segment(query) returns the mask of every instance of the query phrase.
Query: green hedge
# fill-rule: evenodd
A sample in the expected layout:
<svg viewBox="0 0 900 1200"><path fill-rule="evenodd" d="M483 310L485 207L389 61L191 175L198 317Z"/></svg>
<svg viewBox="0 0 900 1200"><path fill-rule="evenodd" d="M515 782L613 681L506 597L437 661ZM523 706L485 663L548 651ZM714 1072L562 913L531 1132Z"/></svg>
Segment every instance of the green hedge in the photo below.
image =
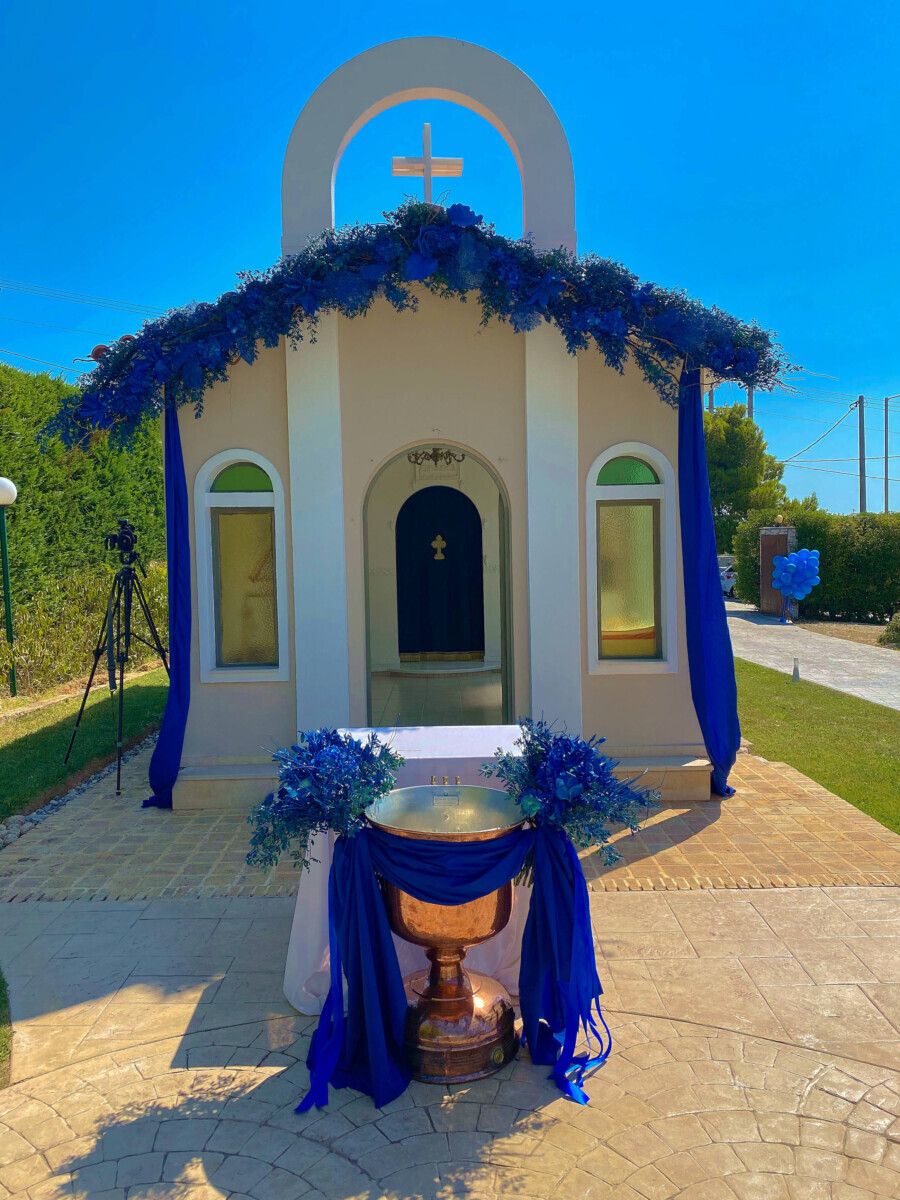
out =
<svg viewBox="0 0 900 1200"><path fill-rule="evenodd" d="M821 557L820 583L799 606L801 616L864 621L886 621L900 609L900 513L843 515L829 513L799 502L792 502L782 508L786 522L797 528L798 548L819 549ZM736 591L740 599L759 604L759 530L774 523L776 512L764 510L751 513L735 534L734 547L737 574Z"/></svg>
<svg viewBox="0 0 900 1200"><path fill-rule="evenodd" d="M112 556L103 549L103 536L115 530L118 517L130 518L138 530L143 561L165 559L164 504L161 440L158 421L148 421L129 450L113 448L106 433L95 433L85 447L67 449L58 439L41 442L40 431L59 408L63 398L78 390L47 374L35 375L0 363L0 474L11 478L18 488L18 499L8 512L13 601L18 605L30 597L44 592L50 582L110 561Z"/></svg>
<svg viewBox="0 0 900 1200"><path fill-rule="evenodd" d="M38 694L74 679L87 676L93 661L93 655L114 574L113 568L107 566L88 571L80 571L53 582L43 591L13 609L15 638L12 648L0 636L0 696L9 697L8 674L11 661L15 662L18 690L21 696ZM165 648L168 639L166 569L162 564L150 563L142 583L149 607ZM129 670L151 660L156 656L138 641L132 640ZM132 627L135 632L150 639L142 617L135 612ZM105 686L105 657L98 668L97 686Z"/></svg>

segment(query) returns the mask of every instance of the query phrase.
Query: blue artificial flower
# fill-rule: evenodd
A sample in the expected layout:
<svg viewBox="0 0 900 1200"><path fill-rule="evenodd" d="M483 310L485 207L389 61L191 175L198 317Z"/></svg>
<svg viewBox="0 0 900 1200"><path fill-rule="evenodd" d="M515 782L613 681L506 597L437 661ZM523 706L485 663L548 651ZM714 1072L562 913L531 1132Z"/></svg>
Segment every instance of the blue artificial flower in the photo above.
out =
<svg viewBox="0 0 900 1200"><path fill-rule="evenodd" d="M635 308L642 309L652 302L653 298L654 285L651 283L645 283L637 292L632 295L631 300Z"/></svg>
<svg viewBox="0 0 900 1200"><path fill-rule="evenodd" d="M593 328L614 337L624 337L628 331L628 325L619 309L614 309L606 312L599 313L592 323Z"/></svg>
<svg viewBox="0 0 900 1200"><path fill-rule="evenodd" d="M735 353L732 343L728 342L713 347L708 356L709 366L714 370L720 373L724 373L730 370L733 365Z"/></svg>
<svg viewBox="0 0 900 1200"><path fill-rule="evenodd" d="M474 212L470 207L459 203L455 203L446 210L448 218L451 224L458 227L467 228L479 225L483 222L483 216Z"/></svg>
<svg viewBox="0 0 900 1200"><path fill-rule="evenodd" d="M551 270L547 270L535 286L527 298L527 303L543 310L565 290L565 282Z"/></svg>
<svg viewBox="0 0 900 1200"><path fill-rule="evenodd" d="M323 288L321 282L311 279L300 278L295 282L282 286L281 291L287 302L292 308L301 307L308 316L313 316L318 309Z"/></svg>
<svg viewBox="0 0 900 1200"><path fill-rule="evenodd" d="M426 224L421 227L415 242L416 250L425 257L432 257L446 250L456 247L459 243L459 233L454 229L435 224Z"/></svg>
<svg viewBox="0 0 900 1200"><path fill-rule="evenodd" d="M526 332L535 329L540 325L542 318L540 313L532 308L517 305L509 312L509 321L513 329L517 332Z"/></svg>
<svg viewBox="0 0 900 1200"><path fill-rule="evenodd" d="M96 427L108 427L111 421L102 397L96 393L87 392L83 394L81 403L76 411L77 418L88 422Z"/></svg>
<svg viewBox="0 0 900 1200"><path fill-rule="evenodd" d="M734 366L737 373L743 376L753 375L757 369L759 364L759 354L751 347L742 347L737 352L734 358Z"/></svg>
<svg viewBox="0 0 900 1200"><path fill-rule="evenodd" d="M417 251L412 251L407 259L404 270L404 278L409 281L415 281L424 280L434 273L438 266L438 261L436 257L426 256Z"/></svg>

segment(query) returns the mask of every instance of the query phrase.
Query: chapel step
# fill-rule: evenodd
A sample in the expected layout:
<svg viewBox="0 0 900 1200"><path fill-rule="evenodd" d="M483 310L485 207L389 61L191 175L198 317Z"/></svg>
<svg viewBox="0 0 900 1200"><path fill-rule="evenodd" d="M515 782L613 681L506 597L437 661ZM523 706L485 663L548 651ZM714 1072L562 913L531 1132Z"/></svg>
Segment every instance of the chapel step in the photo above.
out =
<svg viewBox="0 0 900 1200"><path fill-rule="evenodd" d="M659 788L663 802L668 803L687 803L709 801L711 797L710 786L711 763L707 758L688 755L624 757L618 760L615 775L622 779L636 779L641 787Z"/></svg>
<svg viewBox="0 0 900 1200"><path fill-rule="evenodd" d="M274 763L230 763L225 764L182 767L173 789L173 809L177 811L202 810L237 810L247 813L264 799L277 785L277 772Z"/></svg>

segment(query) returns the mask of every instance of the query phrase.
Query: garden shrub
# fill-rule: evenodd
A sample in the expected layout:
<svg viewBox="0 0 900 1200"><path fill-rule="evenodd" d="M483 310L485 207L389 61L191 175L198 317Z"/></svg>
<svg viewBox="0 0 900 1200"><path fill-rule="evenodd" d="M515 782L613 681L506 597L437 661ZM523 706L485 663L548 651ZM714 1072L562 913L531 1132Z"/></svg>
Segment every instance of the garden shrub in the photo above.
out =
<svg viewBox="0 0 900 1200"><path fill-rule="evenodd" d="M32 374L0 363L0 474L13 480L20 495L8 512L13 601L17 609L32 596L45 593L52 580L71 578L105 564L111 557L102 544L105 535L115 531L119 517L126 517L136 525L142 559L146 562L165 558L164 499L160 422L148 418L128 450L112 445L106 432L95 432L84 445L66 448L58 438L40 440L41 430L57 412L65 399L79 390L47 374Z"/></svg>
<svg viewBox="0 0 900 1200"><path fill-rule="evenodd" d="M115 571L110 565L90 570L79 570L50 583L45 589L14 609L14 642L11 648L4 638L0 638L0 696L9 696L8 677L11 661L15 663L19 695L38 694L73 679L86 678L93 663L93 655ZM165 648L168 640L166 567L159 562L147 566L147 577L141 581L150 611ZM150 649L134 638L127 669L131 670L157 657ZM132 623L133 631L150 640L143 617L135 607ZM98 666L94 687L107 686L105 655Z"/></svg>
<svg viewBox="0 0 900 1200"><path fill-rule="evenodd" d="M879 636L878 642L885 645L900 645L900 611L897 611L891 618L886 628Z"/></svg>
<svg viewBox="0 0 900 1200"><path fill-rule="evenodd" d="M800 615L807 618L824 617L857 621L886 621L900 609L900 513L843 515L829 513L817 508L814 501L790 502L781 509L786 522L797 529L798 548L818 549L821 555L820 584L799 605ZM742 600L759 604L759 530L773 524L776 513L770 509L750 513L735 535L736 591Z"/></svg>

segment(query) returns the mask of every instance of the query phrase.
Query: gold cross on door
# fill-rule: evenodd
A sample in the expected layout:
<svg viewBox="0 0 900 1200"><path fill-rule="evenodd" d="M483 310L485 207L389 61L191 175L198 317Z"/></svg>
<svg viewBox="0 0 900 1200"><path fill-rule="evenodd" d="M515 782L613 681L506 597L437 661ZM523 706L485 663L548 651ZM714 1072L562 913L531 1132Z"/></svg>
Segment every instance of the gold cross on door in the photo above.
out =
<svg viewBox="0 0 900 1200"><path fill-rule="evenodd" d="M440 561L444 560L445 558L443 551L447 544L439 533L436 538L430 543L432 548L436 550L434 557L435 560Z"/></svg>

